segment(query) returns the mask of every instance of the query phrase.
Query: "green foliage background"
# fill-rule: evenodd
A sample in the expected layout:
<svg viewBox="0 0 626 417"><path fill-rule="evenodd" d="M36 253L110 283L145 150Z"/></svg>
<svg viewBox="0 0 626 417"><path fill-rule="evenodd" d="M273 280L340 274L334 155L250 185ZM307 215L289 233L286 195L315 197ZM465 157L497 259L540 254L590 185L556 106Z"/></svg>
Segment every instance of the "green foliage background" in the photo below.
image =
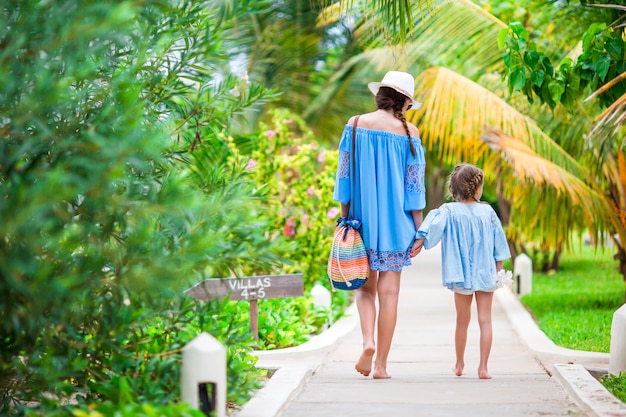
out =
<svg viewBox="0 0 626 417"><path fill-rule="evenodd" d="M590 116L581 112L563 116L557 103L568 106L623 70L623 43L618 32L606 29L611 20L574 2L480 2L483 11L465 2L419 2L396 10L394 1L356 3L351 15L319 21L320 3L218 0L209 2L152 0L83 2L72 0L7 0L0 7L0 374L0 415L198 415L197 411L177 404L181 348L203 330L212 334L228 347L228 390L230 403L243 403L262 382L251 350L301 344L329 320L307 297L291 300L261 300L258 344L249 335L247 304L220 300L202 304L183 296L183 290L205 278L302 271L306 290L325 281L326 255L338 208L331 198L339 127L350 116L374 105L365 83L382 75L381 63L393 62L417 73L433 65L446 65L486 84L496 66L507 70L513 93L506 100L514 106L516 89L556 109L547 113L537 104L526 111L565 148L582 151L581 136L569 128L586 129ZM488 8L508 22L520 18L546 28L546 38L515 24L501 34L507 62L501 63L492 32L500 23L484 17ZM429 16L420 30L396 31L426 6L454 5ZM445 42L427 42L437 18L463 20L462 28L436 24L437 34L444 29ZM584 52L576 64L562 58L582 34ZM437 119L450 124L459 117L447 105ZM333 302L340 306L348 303L347 293L333 293ZM409 34L416 45L389 46ZM617 88L600 99L604 105L622 93ZM543 205L534 203L529 211L541 214ZM560 47L538 51L552 42ZM436 174L429 185L437 192ZM485 37L472 37L486 27ZM538 237L548 231L533 227ZM270 110L283 105L292 111ZM552 10L567 18L554 19ZM432 126L419 125L424 134Z"/></svg>
<svg viewBox="0 0 626 417"><path fill-rule="evenodd" d="M268 271L280 272L295 245L284 238L267 239L277 227L272 210L266 207L275 196L264 192L245 167L248 157L232 150L228 132L232 116L273 97L273 92L229 74L235 20L261 11L267 2L172 3L155 0L128 2L26 1L5 2L0 13L0 238L0 385L2 392L0 411L3 415L91 415L98 410L109 415L117 407L123 415L174 415L195 412L171 404L179 399L181 348L202 331L212 334L228 348L228 393L230 402L242 403L260 384L261 375L255 368L247 316L238 305L225 300L201 304L184 296L183 290L200 279ZM304 323L308 332L326 319L315 315ZM300 335L289 342L274 340L270 343L296 343L309 335ZM150 411L139 403L152 403ZM247 150L245 137L238 143ZM293 259L290 268L300 269Z"/></svg>
<svg viewBox="0 0 626 417"><path fill-rule="evenodd" d="M595 251L587 245L582 245L565 253L560 263L560 270L546 273L535 272L533 276L533 292L522 296L521 301L530 310L540 327L550 339L560 346L577 350L601 352L610 352L610 342L611 324L614 312L623 304L623 288L616 266L617 262L610 251Z"/></svg>

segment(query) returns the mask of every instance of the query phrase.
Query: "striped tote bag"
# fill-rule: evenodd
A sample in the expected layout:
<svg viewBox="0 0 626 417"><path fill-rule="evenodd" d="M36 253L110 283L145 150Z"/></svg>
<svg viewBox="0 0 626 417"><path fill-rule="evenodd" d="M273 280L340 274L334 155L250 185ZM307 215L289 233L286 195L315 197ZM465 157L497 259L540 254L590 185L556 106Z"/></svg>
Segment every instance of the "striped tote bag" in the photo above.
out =
<svg viewBox="0 0 626 417"><path fill-rule="evenodd" d="M362 238L358 230L361 224L360 220L349 220L344 218L340 218L337 223L333 238L330 255L328 261L327 271L330 282L333 289L348 290L355 290L362 286L367 280L369 272L369 267L367 255Z"/></svg>

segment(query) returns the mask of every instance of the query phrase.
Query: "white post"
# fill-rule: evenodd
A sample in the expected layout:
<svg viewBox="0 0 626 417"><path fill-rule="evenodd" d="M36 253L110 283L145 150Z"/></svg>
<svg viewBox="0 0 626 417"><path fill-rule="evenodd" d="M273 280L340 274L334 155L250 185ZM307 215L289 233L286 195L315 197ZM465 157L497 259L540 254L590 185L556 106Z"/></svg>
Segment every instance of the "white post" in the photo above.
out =
<svg viewBox="0 0 626 417"><path fill-rule="evenodd" d="M331 294L329 290L323 286L319 284L315 284L311 290L311 294L313 297L313 303L315 307L324 308L328 316L328 320L327 325L330 325L332 321L332 311L331 306L332 302L332 298Z"/></svg>
<svg viewBox="0 0 626 417"><path fill-rule="evenodd" d="M208 415L206 410L215 410L215 417L225 417L226 407L226 351L222 344L206 332L203 332L183 348L183 355L181 377L181 399L195 408L201 408ZM204 403L208 397L209 404Z"/></svg>
<svg viewBox="0 0 626 417"><path fill-rule="evenodd" d="M514 282L516 287L516 291L519 296L523 295L532 291L532 260L525 254L523 253L518 255L515 259L514 264Z"/></svg>
<svg viewBox="0 0 626 417"><path fill-rule="evenodd" d="M612 321L610 346L609 367L609 371L611 374L618 375L622 372L626 372L626 303L619 308L619 309L614 312Z"/></svg>

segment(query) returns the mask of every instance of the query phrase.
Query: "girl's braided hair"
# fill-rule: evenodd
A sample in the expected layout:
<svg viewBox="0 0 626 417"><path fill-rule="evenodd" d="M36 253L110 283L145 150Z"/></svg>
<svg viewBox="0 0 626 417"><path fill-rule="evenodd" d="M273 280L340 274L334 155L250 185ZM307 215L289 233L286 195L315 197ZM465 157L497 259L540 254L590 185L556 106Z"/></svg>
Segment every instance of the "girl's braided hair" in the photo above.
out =
<svg viewBox="0 0 626 417"><path fill-rule="evenodd" d="M450 193L454 200L459 201L474 199L478 188L483 184L484 174L482 170L475 166L470 164L460 164L455 167L449 178L448 184Z"/></svg>
<svg viewBox="0 0 626 417"><path fill-rule="evenodd" d="M416 155L415 150L404 114L401 112L408 97L392 88L388 87L380 87L375 97L378 110L379 109L386 110L392 109L395 117L402 121L403 125L408 136L412 157Z"/></svg>

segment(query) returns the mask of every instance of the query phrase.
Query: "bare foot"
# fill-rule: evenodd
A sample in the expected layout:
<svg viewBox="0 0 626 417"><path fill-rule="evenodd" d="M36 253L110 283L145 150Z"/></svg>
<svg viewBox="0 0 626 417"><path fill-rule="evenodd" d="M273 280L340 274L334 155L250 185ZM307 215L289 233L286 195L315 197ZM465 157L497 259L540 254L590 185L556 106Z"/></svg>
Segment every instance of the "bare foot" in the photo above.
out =
<svg viewBox="0 0 626 417"><path fill-rule="evenodd" d="M462 376L463 372L464 364L460 363L462 364L457 363L453 369L453 373L457 376Z"/></svg>
<svg viewBox="0 0 626 417"><path fill-rule="evenodd" d="M489 374L487 370L488 369L481 370L480 368L478 371L478 375L480 379L489 379L493 378Z"/></svg>
<svg viewBox="0 0 626 417"><path fill-rule="evenodd" d="M391 377L392 376L388 374L385 369L382 369L376 368L373 374L373 379L390 379Z"/></svg>
<svg viewBox="0 0 626 417"><path fill-rule="evenodd" d="M372 364L372 360L375 353L375 348L372 346L367 346L363 351L360 357L355 366L356 371L363 375L367 377L371 372Z"/></svg>

